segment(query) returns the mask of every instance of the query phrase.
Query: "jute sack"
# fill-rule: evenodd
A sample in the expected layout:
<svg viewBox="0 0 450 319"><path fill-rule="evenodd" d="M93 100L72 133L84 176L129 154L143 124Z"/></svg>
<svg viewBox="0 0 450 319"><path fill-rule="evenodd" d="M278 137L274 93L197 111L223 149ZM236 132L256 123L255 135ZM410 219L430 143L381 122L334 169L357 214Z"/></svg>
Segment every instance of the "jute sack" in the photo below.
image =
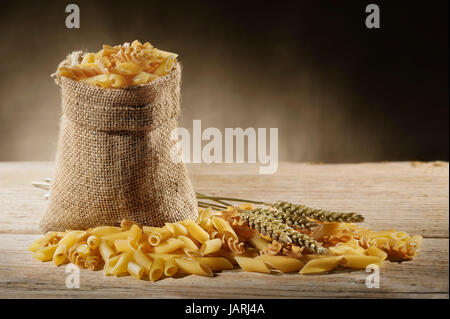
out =
<svg viewBox="0 0 450 319"><path fill-rule="evenodd" d="M171 131L177 127L177 117L180 112L180 90L181 68L177 62L176 67L167 75L144 85L120 89L107 89L89 85L63 77L57 77L56 82L60 85L62 94L62 114L56 159L56 171L50 191L49 205L40 223L40 228L42 232L72 229L85 229L101 225L119 225L123 218L135 221L143 225L162 226L166 222L174 222L185 219L195 219L197 215L197 204L195 194L184 163L173 161L170 156L171 149L176 141L170 138ZM74 53L61 64L73 64L78 54Z"/></svg>

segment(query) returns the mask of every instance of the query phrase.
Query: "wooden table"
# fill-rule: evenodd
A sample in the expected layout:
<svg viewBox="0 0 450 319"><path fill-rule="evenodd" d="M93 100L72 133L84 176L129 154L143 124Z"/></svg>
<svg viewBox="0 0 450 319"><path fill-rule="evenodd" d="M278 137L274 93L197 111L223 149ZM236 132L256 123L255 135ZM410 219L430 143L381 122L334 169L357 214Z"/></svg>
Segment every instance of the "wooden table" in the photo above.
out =
<svg viewBox="0 0 450 319"><path fill-rule="evenodd" d="M425 238L418 256L412 261L400 263L386 262L381 269L380 288L367 288L364 281L369 274L364 271L335 272L327 275L302 276L298 274L270 275L244 272L239 270L226 271L211 278L192 276L176 279L166 279L156 282L140 281L130 277L106 277L100 272L81 270L79 289L67 289L65 283L67 274L64 266L58 268L50 263L42 263L32 259L27 247L38 235L38 222L47 204L44 195L45 191L33 187L30 182L52 176L53 164L40 162L23 162L19 163L0 163L0 298L219 298L314 298L318 297L339 298L449 298L449 165L441 162L425 163L410 162L327 165L291 163L280 163L278 171L275 175L258 175L257 165L213 165L195 164L188 166L196 191L261 200L289 200L327 209L359 211L366 216L366 223L373 229L383 229L396 228L412 234L420 234Z"/></svg>

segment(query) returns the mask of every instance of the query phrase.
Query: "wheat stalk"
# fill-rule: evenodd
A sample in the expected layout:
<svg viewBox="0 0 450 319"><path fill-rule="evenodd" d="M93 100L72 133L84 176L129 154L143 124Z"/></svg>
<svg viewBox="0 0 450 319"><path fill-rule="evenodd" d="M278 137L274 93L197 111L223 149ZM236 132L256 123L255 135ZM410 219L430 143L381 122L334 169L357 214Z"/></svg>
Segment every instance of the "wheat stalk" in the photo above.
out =
<svg viewBox="0 0 450 319"><path fill-rule="evenodd" d="M269 237L283 244L293 244L302 247L304 247L311 252L317 254L323 254L327 253L327 249L325 248L318 242L312 238L300 232L285 224L281 221L271 216L264 214L255 214L249 210L239 209L239 217L243 220L247 222L249 227L254 229L261 234Z"/></svg>
<svg viewBox="0 0 450 319"><path fill-rule="evenodd" d="M256 209L248 210L256 214L263 214L277 219L287 225L295 229L306 230L313 230L320 225L312 221L301 216L295 215L291 215L273 208L254 208Z"/></svg>

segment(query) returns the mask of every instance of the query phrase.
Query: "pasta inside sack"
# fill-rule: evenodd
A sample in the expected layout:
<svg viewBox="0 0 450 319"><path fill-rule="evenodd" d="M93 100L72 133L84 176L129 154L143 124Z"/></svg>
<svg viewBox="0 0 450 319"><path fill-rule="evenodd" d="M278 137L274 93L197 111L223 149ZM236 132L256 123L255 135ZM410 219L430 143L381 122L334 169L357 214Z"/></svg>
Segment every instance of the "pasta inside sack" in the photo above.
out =
<svg viewBox="0 0 450 319"><path fill-rule="evenodd" d="M319 222L314 230L302 230L291 228L258 212L250 216L251 205L243 205L220 211L200 208L197 220L185 220L174 223L166 223L164 227L141 226L132 221L123 220L120 227L100 226L83 231L49 232L30 245L34 258L43 261L53 261L57 266L71 262L83 268L94 270L103 269L104 275L122 276L129 275L139 279L154 281L179 275L194 275L212 277L215 272L240 268L244 271L264 273L297 272L303 275L323 274L340 267L358 269L364 269L369 265L381 266L386 259L407 260L416 255L421 239L418 235L411 236L406 233L394 230L374 231L359 227L351 223Z"/></svg>
<svg viewBox="0 0 450 319"><path fill-rule="evenodd" d="M114 46L104 45L102 49L95 53L84 53L80 63L69 66L59 66L57 74L74 80L83 82L90 85L106 88L121 88L145 84L167 74L173 69L176 64L178 55L174 53L160 50L154 47L148 42L143 44L136 39L131 44L127 42L123 44Z"/></svg>

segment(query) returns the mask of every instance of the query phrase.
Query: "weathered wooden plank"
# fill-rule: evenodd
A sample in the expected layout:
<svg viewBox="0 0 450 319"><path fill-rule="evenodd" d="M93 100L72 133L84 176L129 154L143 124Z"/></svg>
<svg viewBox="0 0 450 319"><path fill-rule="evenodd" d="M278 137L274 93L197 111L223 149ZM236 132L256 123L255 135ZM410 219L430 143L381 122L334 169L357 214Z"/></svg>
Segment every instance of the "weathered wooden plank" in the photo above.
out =
<svg viewBox="0 0 450 319"><path fill-rule="evenodd" d="M448 298L449 286L448 258L449 246L448 239L425 239L419 255L412 261L400 263L385 262L381 269L379 289L365 287L366 271L340 271L326 275L303 276L298 274L270 275L244 272L240 270L226 271L212 278L193 276L166 279L156 282L140 281L131 277L106 277L100 272L94 272L87 270L80 270L80 289L68 289L65 284L66 278L65 266L57 267L50 263L42 263L32 259L26 247L38 236L25 234L0 234L0 298L177 298L315 298L319 297L336 298Z"/></svg>
<svg viewBox="0 0 450 319"><path fill-rule="evenodd" d="M449 212L449 163L403 163L374 163L327 165L288 163L280 163L277 173L273 175L258 175L258 165L242 164L236 165L224 164L190 164L189 168L195 189L202 192L260 200L286 200L303 203L310 206L329 209L360 212L366 216L366 224L374 229L395 228L433 238L448 238ZM54 164L47 162L31 162L14 163L0 163L0 202L2 221L0 225L0 233L37 233L39 220L48 202L43 197L45 191L31 187L31 181L40 180L52 174Z"/></svg>

